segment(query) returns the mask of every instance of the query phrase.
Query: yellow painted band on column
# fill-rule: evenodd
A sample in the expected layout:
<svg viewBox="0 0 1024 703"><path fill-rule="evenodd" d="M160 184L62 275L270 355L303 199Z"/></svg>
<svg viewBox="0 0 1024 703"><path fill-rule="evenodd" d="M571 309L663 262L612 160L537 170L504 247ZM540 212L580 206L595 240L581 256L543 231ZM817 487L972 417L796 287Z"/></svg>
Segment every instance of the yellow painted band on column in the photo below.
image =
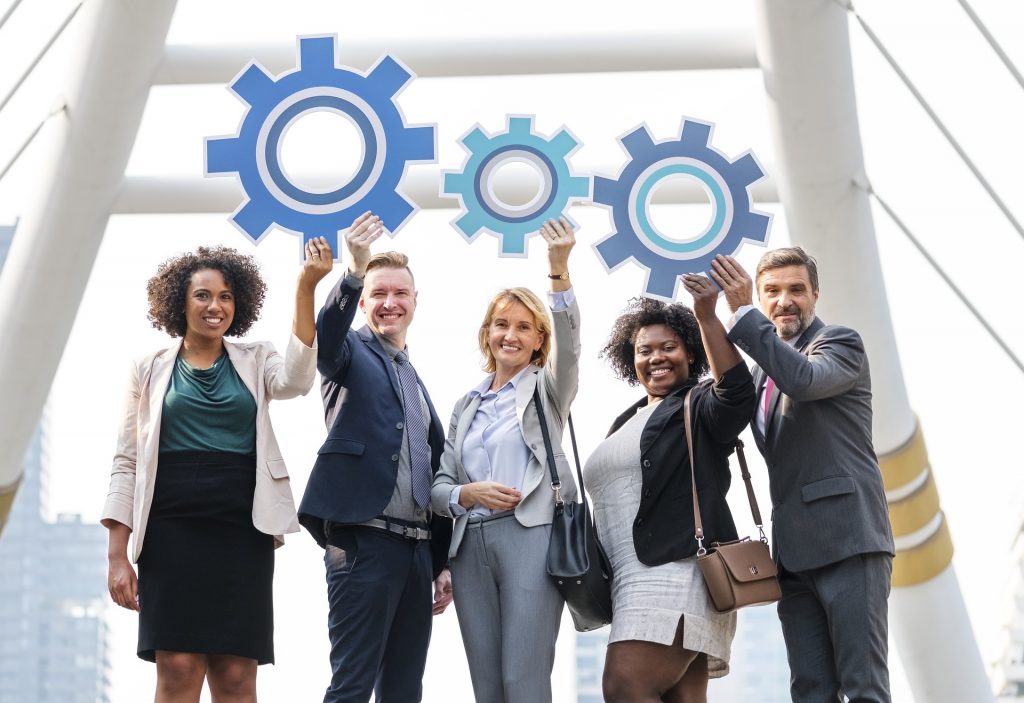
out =
<svg viewBox="0 0 1024 703"><path fill-rule="evenodd" d="M953 554L953 546L944 515L943 520L935 534L925 542L914 548L903 551L898 551L893 563L892 582L893 587L905 587L917 585L933 579L945 570L951 562Z"/></svg>
<svg viewBox="0 0 1024 703"><path fill-rule="evenodd" d="M891 491L909 483L917 477L929 464L927 453L919 421L915 417L915 429L913 434L904 445L889 453L879 457L885 491Z"/></svg>
<svg viewBox="0 0 1024 703"><path fill-rule="evenodd" d="M889 503L889 512L893 533L896 537L910 534L922 528L930 522L939 511L940 503L933 472L929 471L926 481L918 490L900 500Z"/></svg>
<svg viewBox="0 0 1024 703"><path fill-rule="evenodd" d="M17 482L13 484L0 489L0 534L6 522L14 501L21 478L19 477Z"/></svg>

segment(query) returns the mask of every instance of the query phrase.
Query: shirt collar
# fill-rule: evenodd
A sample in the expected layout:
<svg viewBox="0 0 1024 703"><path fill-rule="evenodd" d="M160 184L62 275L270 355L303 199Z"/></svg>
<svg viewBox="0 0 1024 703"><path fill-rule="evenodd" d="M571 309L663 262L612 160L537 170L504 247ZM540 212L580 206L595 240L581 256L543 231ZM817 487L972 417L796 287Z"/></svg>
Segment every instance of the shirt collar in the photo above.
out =
<svg viewBox="0 0 1024 703"><path fill-rule="evenodd" d="M385 337L379 334L371 329L371 331L386 353L393 362L396 355L401 351L405 351L407 356L409 356L409 350L407 344L404 350L399 349L395 346Z"/></svg>
<svg viewBox="0 0 1024 703"><path fill-rule="evenodd" d="M477 386L470 390L469 394L472 396L482 396L490 392L490 387L496 373L491 372ZM523 376L528 372L538 370L535 365L529 364L509 380L503 387L494 392L499 393L510 386L514 389L518 387L518 384Z"/></svg>

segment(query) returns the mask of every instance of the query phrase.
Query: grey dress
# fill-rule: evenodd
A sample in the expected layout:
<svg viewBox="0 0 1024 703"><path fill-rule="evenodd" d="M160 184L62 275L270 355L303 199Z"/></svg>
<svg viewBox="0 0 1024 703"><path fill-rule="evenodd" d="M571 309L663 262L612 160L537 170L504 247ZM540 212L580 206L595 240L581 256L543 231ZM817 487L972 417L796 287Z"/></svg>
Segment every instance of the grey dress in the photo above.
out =
<svg viewBox="0 0 1024 703"><path fill-rule="evenodd" d="M684 617L683 648L708 654L708 675L713 678L727 675L731 643L735 633L736 613L719 614L712 609L696 560L692 557L652 567L639 562L634 545L631 527L640 505L642 481L640 464L641 454L641 436L647 421L657 407L656 403L640 408L634 416L596 448L585 466L585 483L592 498L598 534L612 565L613 618L609 643L630 640L639 640L671 645L674 640L680 617Z"/></svg>

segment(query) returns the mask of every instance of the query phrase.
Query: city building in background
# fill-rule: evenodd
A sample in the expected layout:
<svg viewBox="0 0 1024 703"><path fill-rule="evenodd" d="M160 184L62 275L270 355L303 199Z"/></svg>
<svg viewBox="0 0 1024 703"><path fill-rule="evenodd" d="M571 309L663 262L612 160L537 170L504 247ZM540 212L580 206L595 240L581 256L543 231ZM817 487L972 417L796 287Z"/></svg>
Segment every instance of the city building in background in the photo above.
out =
<svg viewBox="0 0 1024 703"><path fill-rule="evenodd" d="M0 703L109 703L108 631L104 616L106 597L106 532L99 524L83 524L79 515L60 514L53 522L48 517L44 418L43 426L37 431L25 459L23 477L0 541L0 655ZM0 227L0 271L13 235L14 227Z"/></svg>

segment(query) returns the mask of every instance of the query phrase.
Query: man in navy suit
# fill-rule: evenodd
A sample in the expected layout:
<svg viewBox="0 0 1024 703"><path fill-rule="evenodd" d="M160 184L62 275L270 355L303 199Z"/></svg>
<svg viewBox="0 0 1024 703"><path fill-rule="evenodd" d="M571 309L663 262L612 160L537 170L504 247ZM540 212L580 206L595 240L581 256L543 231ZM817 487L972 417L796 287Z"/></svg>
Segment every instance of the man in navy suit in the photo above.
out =
<svg viewBox="0 0 1024 703"><path fill-rule="evenodd" d="M845 326L827 325L814 314L820 288L816 261L797 246L769 251L760 260L753 280L732 257L717 256L710 276L721 286L733 314L729 338L755 361L754 382L760 398L750 426L767 465L773 509L773 545L783 593L778 609L791 669L791 699L796 703L848 700L859 703L887 703L890 699L887 654L887 608L894 547L882 478L873 447L870 372L863 341L857 332ZM755 284L761 309L753 306L752 291Z"/></svg>
<svg viewBox="0 0 1024 703"><path fill-rule="evenodd" d="M328 435L319 452L299 509L299 520L324 548L329 607L332 678L324 703L366 703L375 690L377 702L410 703L420 700L432 619L451 603L451 582L446 563L452 528L451 519L431 515L429 504L430 485L444 447L443 429L427 393L409 361L405 340L418 301L407 257L395 251L370 256L370 244L384 232L379 218L368 212L355 220L345 237L350 254L349 270L330 293L317 321L318 360ZM357 305L365 314L367 325L359 330L351 329Z"/></svg>

